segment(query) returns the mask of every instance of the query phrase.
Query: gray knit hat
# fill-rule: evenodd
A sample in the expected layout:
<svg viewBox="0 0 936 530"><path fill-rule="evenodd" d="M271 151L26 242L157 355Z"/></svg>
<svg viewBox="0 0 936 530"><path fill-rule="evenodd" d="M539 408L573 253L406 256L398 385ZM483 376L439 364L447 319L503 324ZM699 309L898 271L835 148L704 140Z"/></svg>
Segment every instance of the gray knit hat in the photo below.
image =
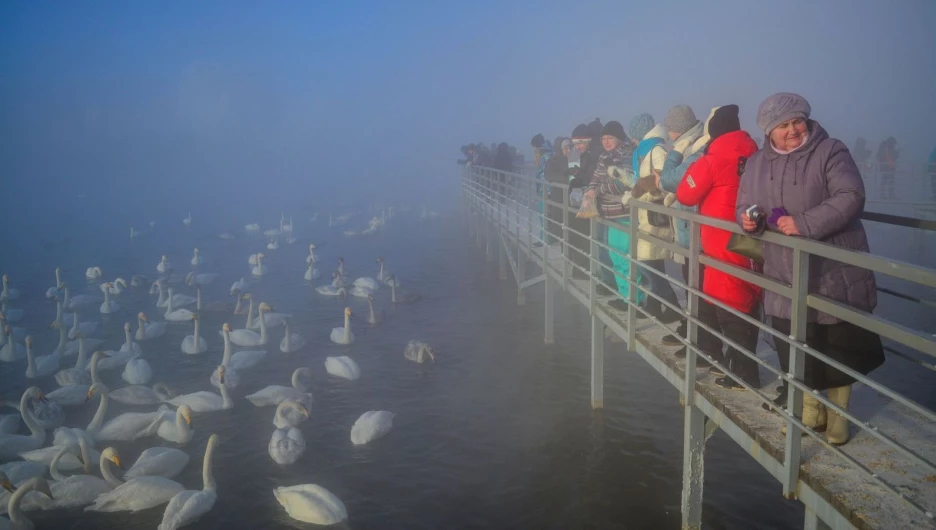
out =
<svg viewBox="0 0 936 530"><path fill-rule="evenodd" d="M781 123L794 118L809 119L811 108L808 102L800 95L793 93L777 93L765 99L760 105L756 119L758 127L768 134Z"/></svg>
<svg viewBox="0 0 936 530"><path fill-rule="evenodd" d="M699 123L699 122L690 106L684 104L680 104L672 107L665 118L664 123L668 130L681 135Z"/></svg>
<svg viewBox="0 0 936 530"><path fill-rule="evenodd" d="M655 126L655 122L652 116L646 113L636 115L631 121L630 120L628 133L630 137L639 142L639 141L643 140L647 133Z"/></svg>

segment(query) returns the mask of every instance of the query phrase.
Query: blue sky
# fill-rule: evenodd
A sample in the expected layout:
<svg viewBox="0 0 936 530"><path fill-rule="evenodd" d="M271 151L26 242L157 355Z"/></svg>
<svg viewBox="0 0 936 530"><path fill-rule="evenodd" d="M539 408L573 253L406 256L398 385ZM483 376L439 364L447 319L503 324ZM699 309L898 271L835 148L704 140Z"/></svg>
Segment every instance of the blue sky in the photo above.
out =
<svg viewBox="0 0 936 530"><path fill-rule="evenodd" d="M702 118L712 106L737 102L745 126L753 132L757 104L774 91L797 91L811 100L814 117L849 145L861 134L874 146L885 136L896 135L906 158L922 158L936 142L936 61L936 1L916 0L892 2L830 0L814 2L486 2L4 2L0 7L0 150L4 173L18 180L7 192L27 196L48 183L67 190L95 188L173 198L184 211L186 197L219 198L238 204L298 195L321 197L375 187L405 195L441 189L452 180L459 146L470 141L507 141L525 147L537 131L551 138L597 116L625 122L638 112L650 112L660 121L672 104L689 103Z"/></svg>

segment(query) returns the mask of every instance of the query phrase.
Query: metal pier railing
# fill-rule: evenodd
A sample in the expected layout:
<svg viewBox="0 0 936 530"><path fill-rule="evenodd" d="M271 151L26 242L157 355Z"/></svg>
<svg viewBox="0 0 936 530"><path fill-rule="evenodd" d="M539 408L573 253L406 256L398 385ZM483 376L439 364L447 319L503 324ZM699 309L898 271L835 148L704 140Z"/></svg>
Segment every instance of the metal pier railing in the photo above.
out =
<svg viewBox="0 0 936 530"><path fill-rule="evenodd" d="M545 344L553 343L554 292L562 290L589 309L591 317L591 397L594 408L603 406L603 371L605 328L615 334L681 392L684 411L684 447L682 511L683 528L700 528L705 442L716 428L721 429L782 484L785 497L802 501L806 509L804 528L935 528L936 493L936 412L892 388L852 370L805 344L807 310L814 309L871 330L895 346L887 348L893 363L911 360L902 369L931 371L936 349L934 336L808 291L808 272L811 258L821 257L859 266L912 284L914 295L936 288L936 270L871 254L854 252L806 239L766 233L759 239L792 249L794 261L792 285L701 255L700 226L707 225L742 234L736 224L646 202L632 201L629 226L592 218L590 234L595 234L599 224L631 232L631 254L625 255L572 227L567 186L542 182L526 175L470 166L461 168L461 183L470 233L491 261L498 254L500 278L506 280L508 264L518 286L518 304L525 304L525 290L542 283L545 289ZM759 389L751 388L725 366L719 367L748 391L735 393L712 385L712 376L695 370L699 356L716 366L718 362L696 346L697 330L705 329L790 385L786 408L773 415L760 407L772 400ZM794 300L790 336L784 336L764 323L727 307L700 291L699 264L726 272ZM784 373L699 320L697 307L704 301L714 303L757 326L766 335L790 344L790 373ZM671 305L638 283L635 250L639 239L664 247L688 260L690 277L687 283L645 266L641 274L656 274L686 292L686 309ZM805 356L812 356L856 378L856 396L866 393L882 406L871 418L858 418L859 409L844 410L803 384ZM801 421L802 392L810 392L827 407L848 418L858 431L845 446L835 447ZM637 325L637 289L687 318L687 336L680 338L688 350L684 359L675 358L676 347L664 346L660 339L674 331L652 317L649 323ZM638 230L637 214L642 208L688 221L691 235L688 250ZM600 248L631 261L629 282L629 311L622 313L606 305L617 293L616 286L601 282ZM929 308L926 298L883 289L884 293L919 303L922 311ZM549 200L549 189L562 189L562 203ZM599 284L616 293L612 296L598 296ZM586 274L588 280L572 278L576 268ZM550 208L561 213L561 220L549 219ZM530 263L540 272L527 278ZM572 244L572 235L588 245ZM587 270L574 262L587 260Z"/></svg>

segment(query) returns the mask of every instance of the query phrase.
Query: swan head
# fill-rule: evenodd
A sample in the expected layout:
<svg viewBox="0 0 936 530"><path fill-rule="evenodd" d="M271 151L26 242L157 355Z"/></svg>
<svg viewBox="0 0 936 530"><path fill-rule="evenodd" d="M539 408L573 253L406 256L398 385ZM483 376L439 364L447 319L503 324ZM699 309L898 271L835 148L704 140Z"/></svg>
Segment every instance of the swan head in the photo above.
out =
<svg viewBox="0 0 936 530"><path fill-rule="evenodd" d="M375 261L379 264L380 263L384 262L384 258L382 257L377 257Z"/></svg>
<svg viewBox="0 0 936 530"><path fill-rule="evenodd" d="M375 300L373 294L370 294L370 292L367 296L368 301L373 302Z"/></svg>
<svg viewBox="0 0 936 530"><path fill-rule="evenodd" d="M196 248L194 248L194 254L197 255L199 254L199 250L196 246Z"/></svg>
<svg viewBox="0 0 936 530"><path fill-rule="evenodd" d="M311 251L315 249L316 247L314 243L310 243L309 246L309 250Z"/></svg>
<svg viewBox="0 0 936 530"><path fill-rule="evenodd" d="M12 483L6 474L0 471L0 485L6 490L12 493L17 489Z"/></svg>
<svg viewBox="0 0 936 530"><path fill-rule="evenodd" d="M127 323L125 323L123 328L124 328L125 331L130 331L131 329L131 325L128 321Z"/></svg>
<svg viewBox="0 0 936 530"><path fill-rule="evenodd" d="M24 341L27 347L29 347L31 346L33 341L31 336L26 336Z"/></svg>
<svg viewBox="0 0 936 530"><path fill-rule="evenodd" d="M217 369L218 377L220 385L221 384L225 384L225 380L224 379L226 370L224 366L223 365L219 365Z"/></svg>
<svg viewBox="0 0 936 530"><path fill-rule="evenodd" d="M108 460L112 462L117 468L121 468L120 458L118 453L116 449L112 447L107 447L101 454L102 460Z"/></svg>
<svg viewBox="0 0 936 530"><path fill-rule="evenodd" d="M353 316L353 313L350 307L346 307L344 311L344 315L349 318Z"/></svg>
<svg viewBox="0 0 936 530"><path fill-rule="evenodd" d="M230 333L231 331L231 327L229 323L224 323L222 327L222 331Z"/></svg>
<svg viewBox="0 0 936 530"><path fill-rule="evenodd" d="M392 282L396 280L396 278L394 274L390 274L388 278L390 282L391 281Z"/></svg>
<svg viewBox="0 0 936 530"><path fill-rule="evenodd" d="M59 329L62 327L58 320L57 320L50 322L50 329Z"/></svg>
<svg viewBox="0 0 936 530"><path fill-rule="evenodd" d="M265 311L272 311L272 308L265 302L264 302L259 305L259 309Z"/></svg>
<svg viewBox="0 0 936 530"><path fill-rule="evenodd" d="M193 313L192 319L193 321L197 321L199 320L198 313Z"/></svg>
<svg viewBox="0 0 936 530"><path fill-rule="evenodd" d="M12 333L10 326L8 324L4 326L4 331L5 335L9 337L10 335L11 337Z"/></svg>
<svg viewBox="0 0 936 530"><path fill-rule="evenodd" d="M177 411L177 414L181 415L181 416L190 428L192 424L192 411L189 405L181 405Z"/></svg>
<svg viewBox="0 0 936 530"><path fill-rule="evenodd" d="M61 268L57 267L55 270L56 275L57 274L60 274L62 272Z"/></svg>
<svg viewBox="0 0 936 530"><path fill-rule="evenodd" d="M141 313L138 313L138 319L144 322L148 322L148 318L143 312L139 312Z"/></svg>
<svg viewBox="0 0 936 530"><path fill-rule="evenodd" d="M86 398L86 401L90 400L96 395L100 395L109 393L109 390L107 386L100 382L95 382L97 383L92 384L88 391ZM99 354L104 352L95 352L95 357Z"/></svg>
<svg viewBox="0 0 936 530"><path fill-rule="evenodd" d="M167 262L167 257L166 255L162 255L161 258L161 262Z"/></svg>
<svg viewBox="0 0 936 530"><path fill-rule="evenodd" d="M343 257L339 257L338 260L339 265L340 265L344 264L344 260Z"/></svg>
<svg viewBox="0 0 936 530"><path fill-rule="evenodd" d="M4 283L8 283L9 281L9 276L8 274L4 274L2 278L2 279Z"/></svg>
<svg viewBox="0 0 936 530"><path fill-rule="evenodd" d="M31 387L25 391L24 395L31 399L36 400L43 402L46 402L47 400L43 391L38 387Z"/></svg>
<svg viewBox="0 0 936 530"><path fill-rule="evenodd" d="M257 256L258 259L262 259L262 258L266 257L264 253L258 253Z"/></svg>
<svg viewBox="0 0 936 530"><path fill-rule="evenodd" d="M58 286L59 289L63 289L67 288L67 286L66 282L60 282Z"/></svg>

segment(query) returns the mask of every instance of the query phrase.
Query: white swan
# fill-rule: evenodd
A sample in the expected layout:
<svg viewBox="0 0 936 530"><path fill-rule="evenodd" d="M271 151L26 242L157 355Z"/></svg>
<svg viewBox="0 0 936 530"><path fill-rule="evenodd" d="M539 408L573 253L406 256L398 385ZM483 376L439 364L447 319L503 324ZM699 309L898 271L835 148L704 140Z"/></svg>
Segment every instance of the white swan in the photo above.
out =
<svg viewBox="0 0 936 530"><path fill-rule="evenodd" d="M373 291L371 289L364 287L355 285L349 290L349 294L356 297L366 298L372 295Z"/></svg>
<svg viewBox="0 0 936 530"><path fill-rule="evenodd" d="M224 377L226 368L221 364L217 369L220 387L220 395L207 391L202 391L178 396L169 400L168 403L174 406L180 407L186 405L190 407L192 411L197 413L218 411L223 410L228 410L234 407L234 403L229 394Z"/></svg>
<svg viewBox="0 0 936 530"><path fill-rule="evenodd" d="M141 275L133 275L130 282L131 287L138 288L145 287L148 282L148 280L145 276Z"/></svg>
<svg viewBox="0 0 936 530"><path fill-rule="evenodd" d="M110 291L112 284L108 282L101 285L101 288L104 294L104 301L100 307L100 314L109 314L117 312L120 308L118 304L110 299Z"/></svg>
<svg viewBox="0 0 936 530"><path fill-rule="evenodd" d="M98 266L95 266L87 268L85 276L88 281L98 281L103 276L102 269Z"/></svg>
<svg viewBox="0 0 936 530"><path fill-rule="evenodd" d="M107 422L98 429L94 438L99 441L129 441L155 434L163 419L163 412L172 412L166 407L162 405L158 411L146 413L124 413ZM93 397L94 394L105 394L110 392L103 383L94 383L89 391L89 395ZM190 423L190 418L186 421Z"/></svg>
<svg viewBox="0 0 936 530"><path fill-rule="evenodd" d="M9 325L5 325L3 330L6 340L4 344L0 349L0 361L5 362L12 362L20 360L26 357L26 351L23 345L15 342L12 334L12 330Z"/></svg>
<svg viewBox="0 0 936 530"><path fill-rule="evenodd" d="M87 399L91 399L95 394L99 395L100 401L93 417L85 429L62 427L55 429L53 436L53 445L60 446L74 444L78 443L79 438L84 438L92 448L95 444L96 436L103 424L109 404L109 396L103 384L97 384L87 392Z"/></svg>
<svg viewBox="0 0 936 530"><path fill-rule="evenodd" d="M183 405L175 411L173 411L164 405L157 411L158 417L154 424L157 429L156 434L162 439L182 445L187 444L191 439L194 433L191 416L192 410L188 405Z"/></svg>
<svg viewBox="0 0 936 530"><path fill-rule="evenodd" d="M177 494L184 490L183 486L177 482L161 476L141 476L122 482L115 477L114 481L119 484L112 490L98 495L94 500L92 505L86 507L84 511L114 512L123 511L136 512L166 503ZM112 452L113 460L119 467L120 460L117 451L113 448L107 448L104 453ZM102 466L104 461L102 452Z"/></svg>
<svg viewBox="0 0 936 530"><path fill-rule="evenodd" d="M217 487L212 472L212 461L215 448L219 442L218 434L212 434L208 442L203 461L203 490L184 490L173 497L170 501L164 512L161 524L158 526L158 530L175 530L197 520L212 509L217 498Z"/></svg>
<svg viewBox="0 0 936 530"><path fill-rule="evenodd" d="M368 411L363 414L354 424L351 429L350 438L354 445L361 445L366 444L387 434L392 428L392 421L395 414L388 411Z"/></svg>
<svg viewBox="0 0 936 530"><path fill-rule="evenodd" d="M73 340L77 338L80 333L87 337L94 335L97 331L98 327L98 322L79 322L79 313L76 311L74 315L74 319L73 324L68 333L69 339Z"/></svg>
<svg viewBox="0 0 936 530"><path fill-rule="evenodd" d="M301 423L307 421L309 417L308 409L302 404L297 401L286 400L277 405L274 415L273 423L276 429L287 429L295 427Z"/></svg>
<svg viewBox="0 0 936 530"><path fill-rule="evenodd" d="M167 274L173 270L171 263L168 261L168 257L166 255L162 255L161 258L156 267L157 272L163 274Z"/></svg>
<svg viewBox="0 0 936 530"><path fill-rule="evenodd" d="M149 383L152 378L152 369L150 365L145 359L139 358L134 358L127 362L121 375L121 378L130 385L145 385Z"/></svg>
<svg viewBox="0 0 936 530"><path fill-rule="evenodd" d="M431 362L435 362L435 357L433 349L427 343L417 340L411 340L406 344L404 351L404 358L411 361L421 364L430 360Z"/></svg>
<svg viewBox="0 0 936 530"><path fill-rule="evenodd" d="M30 431L31 435L8 434L0 436L0 461L8 461L14 459L21 453L41 447L46 437L46 432L36 421L28 405L31 399L45 400L42 390L37 387L30 387L22 394L19 410L24 422Z"/></svg>
<svg viewBox="0 0 936 530"><path fill-rule="evenodd" d="M252 315L252 311L248 311L248 319L247 328L257 330L260 326L260 320L262 317L268 327L276 327L284 324L286 320L292 318L292 314L274 312L273 308L271 306L262 316L258 315L258 317L252 321L250 321L250 316ZM252 296L248 293L246 296L252 301Z"/></svg>
<svg viewBox="0 0 936 530"><path fill-rule="evenodd" d="M311 370L307 367L301 367L294 370L291 379L292 386L270 385L245 397L254 405L260 407L278 405L284 401L288 400L300 403L309 409L313 401L312 394L308 392L308 388L302 383L301 377L311 378Z"/></svg>
<svg viewBox="0 0 936 530"><path fill-rule="evenodd" d="M312 264L318 260L318 256L315 254L314 250L316 249L316 245L310 242L309 247L309 254L306 258L306 264Z"/></svg>
<svg viewBox="0 0 936 530"><path fill-rule="evenodd" d="M377 276L377 281L385 283L390 280L391 273L385 269L384 257L378 257L375 261L379 264L379 268Z"/></svg>
<svg viewBox="0 0 936 530"><path fill-rule="evenodd" d="M294 352L302 349L305 345L305 339L299 333L291 333L289 324L290 319L285 320L285 334L280 343L280 348L281 352L288 353Z"/></svg>
<svg viewBox="0 0 936 530"><path fill-rule="evenodd" d="M245 231L251 233L258 232L260 231L260 227L258 223L253 223L245 225Z"/></svg>
<svg viewBox="0 0 936 530"><path fill-rule="evenodd" d="M123 351L106 351L107 355L101 358L98 364L99 371L106 371L124 367L130 360L137 358L140 354L131 351L127 352Z"/></svg>
<svg viewBox="0 0 936 530"><path fill-rule="evenodd" d="M27 368L25 373L26 377L31 379L45 376L55 372L59 367L59 355L54 353L49 355L35 357L32 352L32 337L27 335L25 342L27 361Z"/></svg>
<svg viewBox="0 0 936 530"><path fill-rule="evenodd" d="M193 320L195 313L187 309L182 308L178 309L174 309L174 302L172 294L172 287L169 290L168 306L165 314L164 315L167 321L175 321L179 322Z"/></svg>
<svg viewBox="0 0 936 530"><path fill-rule="evenodd" d="M231 332L230 335L231 341L238 346L257 346L267 344L268 340L267 327L264 314L272 308L264 302L259 305L260 332L258 333L249 329L238 329Z"/></svg>
<svg viewBox="0 0 936 530"><path fill-rule="evenodd" d="M233 283L230 289L230 295L234 295L238 292L248 292L249 283L243 277Z"/></svg>
<svg viewBox="0 0 936 530"><path fill-rule="evenodd" d="M123 327L125 335L125 340L120 349L121 352L130 352L139 354L143 353L142 349L139 344L133 341L133 337L131 331L131 323L126 322Z"/></svg>
<svg viewBox="0 0 936 530"><path fill-rule="evenodd" d="M326 371L331 375L350 380L357 380L360 376L360 370L356 362L347 356L341 356L339 357L327 357L325 363Z"/></svg>
<svg viewBox="0 0 936 530"><path fill-rule="evenodd" d="M275 238L270 238L270 239L266 247L269 250L276 250L279 248L279 244L277 239Z"/></svg>
<svg viewBox="0 0 936 530"><path fill-rule="evenodd" d="M62 289L64 293L63 302L64 307L69 310L74 311L83 306L96 304L102 301L101 297L85 294L76 295L75 297L69 298L70 291L66 283L63 282Z"/></svg>
<svg viewBox="0 0 936 530"><path fill-rule="evenodd" d="M287 487L281 487L274 489L274 494L277 500L286 510L288 515L294 519L304 522L325 526L337 524L347 519L348 515L346 508L340 499L323 487L313 484L304 484Z"/></svg>
<svg viewBox="0 0 936 530"><path fill-rule="evenodd" d="M315 268L315 263L313 259L308 265L306 270L304 274L304 279L307 281L311 281L320 278L320 271Z"/></svg>
<svg viewBox="0 0 936 530"><path fill-rule="evenodd" d="M256 265L252 269L252 274L255 276L262 276L268 272L268 268L263 265L262 261L265 256L263 253L257 253L256 256Z"/></svg>
<svg viewBox="0 0 936 530"><path fill-rule="evenodd" d="M62 369L55 374L56 382L62 387L81 384L90 385L92 373L88 374L89 362L87 344L83 334L79 334L78 343L79 344L78 353L74 367Z"/></svg>
<svg viewBox="0 0 936 530"><path fill-rule="evenodd" d="M42 476L51 466L51 464L59 454L63 446L51 445L50 446L26 452L20 453L20 457L30 464L43 467ZM58 467L60 471L75 471L87 468L80 458L80 453L73 452L67 452L59 458ZM100 453L92 447L89 451L89 461L95 461L100 457Z"/></svg>
<svg viewBox="0 0 936 530"><path fill-rule="evenodd" d="M361 287L367 289L371 291L375 291L379 289L379 285L376 279L368 277L363 277L356 279L352 284L356 287Z"/></svg>
<svg viewBox="0 0 936 530"><path fill-rule="evenodd" d="M219 235L220 238L226 240L231 240L235 239L235 238L234 234L228 232L224 232Z"/></svg>
<svg viewBox="0 0 936 530"><path fill-rule="evenodd" d="M333 280L330 284L317 287L316 291L320 294L328 296L343 296L347 294L347 292L341 282L339 273L335 270L332 275Z"/></svg>
<svg viewBox="0 0 936 530"><path fill-rule="evenodd" d="M194 271L187 273L185 283L190 286L203 285L208 285L214 282L221 275L217 273L206 273L196 274Z"/></svg>
<svg viewBox="0 0 936 530"><path fill-rule="evenodd" d="M240 382L240 371L246 370L258 364L266 357L267 353L265 350L246 350L237 352L232 355L232 350L230 337L231 329L229 324L225 323L222 327L222 334L224 338L224 345L222 365L226 367L225 380L229 390L236 388ZM220 388L219 373L214 371L210 379L211 384L217 388Z"/></svg>
<svg viewBox="0 0 936 530"><path fill-rule="evenodd" d="M7 508L9 515L9 519L0 518L0 529L5 530L34 530L35 524L24 515L21 504L26 495L32 493L41 494L51 498L52 493L47 481L41 477L35 477L18 487L12 494L8 502ZM8 487L5 481L4 487Z"/></svg>
<svg viewBox="0 0 936 530"><path fill-rule="evenodd" d="M142 385L129 385L110 392L110 398L117 402L128 405L150 405L159 404L171 399L174 395L164 383L156 383L152 388Z"/></svg>
<svg viewBox="0 0 936 530"><path fill-rule="evenodd" d="M300 458L306 449L306 443L302 434L298 428L291 426L277 429L273 432L268 447L268 451L271 457L277 464L286 465L292 464ZM298 403L291 401L285 401L279 404L278 409L285 408L294 408L301 414L308 416L308 412L304 406Z"/></svg>
<svg viewBox="0 0 936 530"><path fill-rule="evenodd" d="M391 301L395 304L407 304L419 301L422 296L416 293L404 291L398 288L399 284L395 276L391 275L387 283L391 288Z"/></svg>
<svg viewBox="0 0 936 530"><path fill-rule="evenodd" d="M182 224L187 227L191 227L192 219L191 212L189 212L187 216L182 220Z"/></svg>
<svg viewBox="0 0 936 530"><path fill-rule="evenodd" d="M52 496L51 501L40 495L29 495L24 502L24 510L39 509L47 510L73 508L87 505L93 502L96 497L111 490L119 482L110 470L109 463L119 464L119 459L113 449L109 448L101 452L99 460L100 471L104 479L91 475L91 453L89 447L83 438L78 443L85 466L85 474L79 474L66 477L60 473L59 462L61 457L73 451L73 447L61 446L59 453L53 461L50 467L50 474L55 479L50 485Z"/></svg>
<svg viewBox="0 0 936 530"><path fill-rule="evenodd" d="M196 266L203 264L204 260L203 259L200 255L200 252L198 248L194 248L194 254L191 260L191 265Z"/></svg>
<svg viewBox="0 0 936 530"><path fill-rule="evenodd" d="M199 318L197 314L195 314L191 317L194 323L194 328L193 335L187 335L183 340L181 346L182 352L188 354L200 354L207 350L207 343L205 339L200 336L200 329Z"/></svg>
<svg viewBox="0 0 936 530"><path fill-rule="evenodd" d="M127 282L122 278L118 277L114 282L110 282L106 284L102 285L102 289L112 295L120 295L124 290L128 288Z"/></svg>
<svg viewBox="0 0 936 530"><path fill-rule="evenodd" d="M163 447L151 447L142 452L136 461L124 474L125 479L131 479L146 476L156 476L168 478L172 478L180 474L187 465L190 459L188 454L178 449Z"/></svg>
<svg viewBox="0 0 936 530"><path fill-rule="evenodd" d="M56 267L55 274L56 280L54 286L48 288L46 292L46 298L53 299L61 295L61 269Z"/></svg>
<svg viewBox="0 0 936 530"><path fill-rule="evenodd" d="M346 345L353 343L354 339L354 335L351 330L350 324L350 320L352 316L352 310L347 306L344 311L345 322L343 327L337 327L332 329L330 337L334 343Z"/></svg>
<svg viewBox="0 0 936 530"><path fill-rule="evenodd" d="M140 341L149 340L160 337L166 334L168 327L168 322L150 322L147 317L142 311L138 315L138 328L135 335L135 340Z"/></svg>
<svg viewBox="0 0 936 530"><path fill-rule="evenodd" d="M374 305L374 296L369 294L367 298L369 309L368 318L367 320L369 325L375 326L384 320L384 312L382 308L379 312L375 312Z"/></svg>
<svg viewBox="0 0 936 530"><path fill-rule="evenodd" d="M46 399L61 406L81 406L87 401L87 395L91 385L100 381L99 377L98 366L100 359L109 355L105 352L97 351L91 357L90 366L83 362L83 355L79 355L76 367L63 370L56 374L56 380L63 383L68 383L46 395Z"/></svg>

